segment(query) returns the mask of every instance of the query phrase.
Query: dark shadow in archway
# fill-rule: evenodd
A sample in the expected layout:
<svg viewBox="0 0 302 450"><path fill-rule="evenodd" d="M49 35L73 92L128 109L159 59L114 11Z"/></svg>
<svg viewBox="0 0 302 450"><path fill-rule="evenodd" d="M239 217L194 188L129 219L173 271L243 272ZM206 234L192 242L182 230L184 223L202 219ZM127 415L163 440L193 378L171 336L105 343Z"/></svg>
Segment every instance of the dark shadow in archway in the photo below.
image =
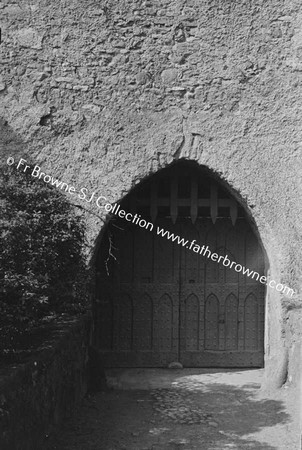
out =
<svg viewBox="0 0 302 450"><path fill-rule="evenodd" d="M263 366L264 314L264 287L251 278L246 282L243 275L216 262L196 249L204 244L214 254L224 247L224 255L235 255L237 264L259 272L257 280L264 271L264 257L259 241L251 229L250 221L241 205L237 203L232 194L210 171L190 161L181 161L148 178L128 194L114 209L104 234L97 258L97 287L95 307L95 344L102 356L105 367L166 367L170 362L179 361L186 367L259 367ZM167 239L168 234L158 234L158 227L174 234L172 239ZM129 212L132 220L125 220ZM123 211L119 218L117 211Z"/></svg>

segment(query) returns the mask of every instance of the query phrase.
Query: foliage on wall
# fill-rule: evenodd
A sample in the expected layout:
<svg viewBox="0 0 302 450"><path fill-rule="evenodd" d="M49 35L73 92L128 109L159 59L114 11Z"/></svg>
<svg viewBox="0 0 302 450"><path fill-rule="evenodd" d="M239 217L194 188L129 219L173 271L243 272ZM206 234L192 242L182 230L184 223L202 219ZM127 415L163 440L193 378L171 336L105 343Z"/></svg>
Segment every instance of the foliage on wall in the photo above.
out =
<svg viewBox="0 0 302 450"><path fill-rule="evenodd" d="M63 314L77 314L86 309L88 304L88 289L89 275L83 252L85 243L84 232L84 224L62 193L25 173L19 173L8 167L0 170L0 204L1 208L0 227L0 353L7 353L16 351L25 337L29 335L35 327L50 321Z"/></svg>

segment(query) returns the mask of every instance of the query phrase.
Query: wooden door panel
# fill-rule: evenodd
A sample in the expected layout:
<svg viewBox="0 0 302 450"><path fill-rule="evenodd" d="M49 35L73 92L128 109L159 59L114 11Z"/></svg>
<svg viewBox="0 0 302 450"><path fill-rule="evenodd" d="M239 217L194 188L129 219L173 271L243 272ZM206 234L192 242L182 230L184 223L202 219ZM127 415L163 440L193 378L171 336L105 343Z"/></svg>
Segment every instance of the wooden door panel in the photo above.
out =
<svg viewBox="0 0 302 450"><path fill-rule="evenodd" d="M254 294L249 294L245 300L244 313L244 350L258 350L258 345L259 325L258 308L259 308L257 299Z"/></svg>
<svg viewBox="0 0 302 450"><path fill-rule="evenodd" d="M157 225L196 243L187 248L159 236L154 233L123 222L122 227L115 230L113 244L116 249L116 261L111 261L108 267L103 268L103 282L98 285L98 294L96 322L99 330L98 343L105 366L116 367L166 367L171 361L179 361L186 367L246 367L261 366L263 362L264 318L264 287L255 279L249 278L198 253L198 247L206 246L219 255L228 255L229 259L253 270L263 271L263 260L257 240L244 219L238 219L234 227L229 219L217 219L214 225L212 219L195 219L194 224L190 218L178 219L175 225L168 219L158 218Z"/></svg>
<svg viewBox="0 0 302 450"><path fill-rule="evenodd" d="M191 255L187 254L193 252L189 249L182 248L181 261L182 266L181 271L180 294L181 312L180 360L186 367L250 367L263 365L264 307L264 287L254 279L246 277L232 269L216 262L205 256L199 255L200 262L196 263ZM210 221L201 221L197 220L194 226L196 231L189 230L193 226L188 222L182 225L189 236L198 236L197 242L203 244L202 238L206 237L215 247L208 245L213 254L214 250L218 255L228 255L228 259L246 267L251 263L254 270L258 269L260 273L263 268L259 246L245 221L238 220L234 227L229 220L217 220L215 225ZM195 314L199 318L193 317L194 313L190 311L192 328L188 339L188 314L185 301L195 295ZM190 264L194 265L194 270L198 266L199 274L196 274ZM190 345L185 344L189 338ZM194 278L188 275L194 273ZM198 346L195 344L198 336ZM195 329L198 321L198 330ZM258 299L255 304L254 297Z"/></svg>
<svg viewBox="0 0 302 450"><path fill-rule="evenodd" d="M219 350L219 300L214 294L210 294L207 298L205 302L205 313L204 317L205 327L205 350Z"/></svg>
<svg viewBox="0 0 302 450"><path fill-rule="evenodd" d="M136 295L135 303L134 307L133 324L133 351L138 352L148 352L152 351L153 339L153 327L154 315L153 300L148 294L144 293L143 295Z"/></svg>
<svg viewBox="0 0 302 450"><path fill-rule="evenodd" d="M123 227L117 228L115 235L115 246L118 250L115 264L110 269L111 285L106 283L106 288L98 305L98 319L103 331L99 333L99 345L105 366L114 367L162 367L178 359L179 335L179 250L178 246L162 238L158 238L152 233L146 230L136 229L132 226L126 227L123 222ZM162 221L160 225L167 229L171 227L171 223ZM108 336L112 336L112 345L110 340ZM111 306L112 312L108 317ZM131 262L127 270L128 261ZM123 275L127 274L129 279Z"/></svg>
<svg viewBox="0 0 302 450"><path fill-rule="evenodd" d="M114 323L114 350L117 349L121 351L128 351L132 348L133 330L133 301L131 297L127 294L123 294L114 300L116 300L114 305L116 309L116 315L117 319Z"/></svg>
<svg viewBox="0 0 302 450"><path fill-rule="evenodd" d="M171 353L173 350L173 321L174 317L173 310L173 302L171 298L168 294L164 294L159 300L158 307L156 313L156 326L154 331L156 342L155 350L156 350L160 353Z"/></svg>
<svg viewBox="0 0 302 450"><path fill-rule="evenodd" d="M113 346L104 345L108 340L107 336L99 346L106 367L164 367L171 362L178 359L179 328L178 301L172 300L178 297L178 288L174 286L154 289L150 289L148 284L138 286L130 285L122 285L126 293L122 296L116 297L113 320L106 328L107 335L113 334ZM135 299L133 303L129 303L131 298ZM106 313L105 308L101 312ZM110 325L114 327L110 331Z"/></svg>
<svg viewBox="0 0 302 450"><path fill-rule="evenodd" d="M225 304L225 350L229 351L230 350L238 350L238 319L239 321L238 312L238 299L231 293L227 298Z"/></svg>
<svg viewBox="0 0 302 450"><path fill-rule="evenodd" d="M200 309L199 298L194 294L190 294L184 301L184 331L183 329L184 337L184 351L199 351L199 341L200 325L199 321L200 313Z"/></svg>
<svg viewBox="0 0 302 450"><path fill-rule="evenodd" d="M153 270L153 247L154 243L153 234L150 232L140 228L139 228L134 231L133 229L134 236L133 243L133 268L134 266L133 275L133 283L138 285L142 283L153 283L153 279L154 275ZM127 259L124 263L124 265L127 265ZM126 283L129 283L129 280L125 280Z"/></svg>

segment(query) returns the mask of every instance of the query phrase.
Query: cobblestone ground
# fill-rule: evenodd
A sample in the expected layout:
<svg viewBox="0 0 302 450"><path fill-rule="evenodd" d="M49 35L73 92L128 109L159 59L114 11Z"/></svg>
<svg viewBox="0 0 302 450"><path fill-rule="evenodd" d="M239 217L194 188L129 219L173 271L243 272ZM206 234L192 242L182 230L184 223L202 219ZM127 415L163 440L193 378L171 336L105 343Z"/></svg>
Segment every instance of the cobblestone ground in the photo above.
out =
<svg viewBox="0 0 302 450"><path fill-rule="evenodd" d="M134 385L132 381L130 390L110 390L86 398L82 407L73 418L67 421L55 436L51 436L45 443L45 449L72 450L168 450L176 449L191 450L195 449L202 450L252 449L265 450L299 450L298 437L294 435L292 420L286 406L287 391L280 392L280 398L267 398L259 394L259 383L248 383L238 387L233 379L232 383L221 383L218 376L214 374L212 380L208 377L201 380L197 375L180 377L162 387L145 386L146 389L133 389ZM141 387L141 381L136 384Z"/></svg>

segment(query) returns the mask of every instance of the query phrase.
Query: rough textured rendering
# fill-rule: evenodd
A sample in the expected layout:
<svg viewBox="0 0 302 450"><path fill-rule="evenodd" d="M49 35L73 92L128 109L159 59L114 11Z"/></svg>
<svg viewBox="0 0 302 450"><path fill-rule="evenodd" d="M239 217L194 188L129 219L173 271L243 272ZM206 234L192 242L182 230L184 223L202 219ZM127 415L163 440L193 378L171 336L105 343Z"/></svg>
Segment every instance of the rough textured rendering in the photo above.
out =
<svg viewBox="0 0 302 450"><path fill-rule="evenodd" d="M112 202L119 200L135 185L149 175L182 158L194 160L210 169L222 179L249 213L267 254L269 276L295 289L297 293L293 299L284 298L276 291L268 289L266 300L266 364L268 385L279 386L293 375L294 360L289 359L298 354L299 340L297 321L291 318L300 314L301 250L299 243L301 232L301 132L302 10L299 0L239 1L222 0L194 1L89 1L50 2L33 0L30 4L3 0L0 6L2 35L1 51L0 110L5 148L14 148L12 136L16 139L16 148L24 143L23 155L30 155L33 161L41 166L44 172L75 186L105 196ZM93 250L106 216L94 204L78 201L87 218L87 233Z"/></svg>

